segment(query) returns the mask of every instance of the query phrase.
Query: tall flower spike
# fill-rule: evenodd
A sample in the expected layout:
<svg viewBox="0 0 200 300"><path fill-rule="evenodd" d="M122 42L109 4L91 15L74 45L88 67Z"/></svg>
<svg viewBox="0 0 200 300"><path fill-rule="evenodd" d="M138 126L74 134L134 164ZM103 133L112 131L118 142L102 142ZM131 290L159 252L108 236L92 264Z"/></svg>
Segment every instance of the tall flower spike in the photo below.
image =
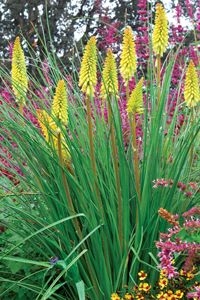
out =
<svg viewBox="0 0 200 300"><path fill-rule="evenodd" d="M168 45L168 22L165 10L162 4L160 3L159 2L156 6L155 21L152 37L153 50L156 55L160 55L160 57L162 57Z"/></svg>
<svg viewBox="0 0 200 300"><path fill-rule="evenodd" d="M38 122L42 131L42 133L45 138L47 142L50 142L50 134L57 135L57 126L53 119L52 118L45 110L37 110L37 116Z"/></svg>
<svg viewBox="0 0 200 300"><path fill-rule="evenodd" d="M59 80L57 85L56 90L53 101L52 106L52 115L56 117L62 124L66 126L68 122L68 116L67 109L68 111L67 99L67 95L66 86L64 80Z"/></svg>
<svg viewBox="0 0 200 300"><path fill-rule="evenodd" d="M81 87L82 92L86 94L88 96L93 96L94 94L94 89L96 85L97 81L97 56L96 39L93 35L89 40L86 46L81 64L79 80L79 87Z"/></svg>
<svg viewBox="0 0 200 300"><path fill-rule="evenodd" d="M132 30L130 26L127 26L124 31L123 38L122 46L122 50L120 62L120 70L123 80L125 81L125 85L128 85L129 80L132 78L136 70L137 66L137 61L135 44Z"/></svg>
<svg viewBox="0 0 200 300"><path fill-rule="evenodd" d="M40 126L42 133L47 143L51 144L56 151L58 151L58 134L59 130L56 124L52 118L45 110L37 110L37 116L38 122ZM64 161L69 161L70 157L70 155L68 147L61 133L61 148L62 154Z"/></svg>
<svg viewBox="0 0 200 300"><path fill-rule="evenodd" d="M190 60L189 64L186 71L185 83L184 88L184 96L186 104L189 107L195 107L200 101L200 91L198 81L198 75L194 64L192 60Z"/></svg>
<svg viewBox="0 0 200 300"><path fill-rule="evenodd" d="M127 105L127 112L130 113L135 113L142 114L144 112L143 103L142 89L143 85L143 79L142 77L135 87L132 92L129 98Z"/></svg>
<svg viewBox="0 0 200 300"><path fill-rule="evenodd" d="M12 57L12 66L11 70L12 86L13 91L16 98L16 102L17 102L21 105L25 105L26 93L27 93L28 85L28 78L27 74L25 58L24 53L22 47L21 49L20 38L16 37L13 48Z"/></svg>
<svg viewBox="0 0 200 300"><path fill-rule="evenodd" d="M110 95L117 97L118 91L118 86L117 69L116 62L113 53L111 49L108 49L106 58L105 59L104 67L103 70L102 75L101 94L102 99L105 99Z"/></svg>

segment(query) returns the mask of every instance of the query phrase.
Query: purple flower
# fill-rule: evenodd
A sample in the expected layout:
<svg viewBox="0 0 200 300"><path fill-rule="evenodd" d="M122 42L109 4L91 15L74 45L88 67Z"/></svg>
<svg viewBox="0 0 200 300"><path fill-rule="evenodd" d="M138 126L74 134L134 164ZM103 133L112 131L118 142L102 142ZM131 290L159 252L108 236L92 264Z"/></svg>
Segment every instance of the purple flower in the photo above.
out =
<svg viewBox="0 0 200 300"><path fill-rule="evenodd" d="M200 300L200 286L196 286L195 289L195 291L193 292L191 292L187 294L187 298L192 298L193 299Z"/></svg>
<svg viewBox="0 0 200 300"><path fill-rule="evenodd" d="M51 257L50 262L51 265L54 265L58 262L59 258L55 256L56 257Z"/></svg>

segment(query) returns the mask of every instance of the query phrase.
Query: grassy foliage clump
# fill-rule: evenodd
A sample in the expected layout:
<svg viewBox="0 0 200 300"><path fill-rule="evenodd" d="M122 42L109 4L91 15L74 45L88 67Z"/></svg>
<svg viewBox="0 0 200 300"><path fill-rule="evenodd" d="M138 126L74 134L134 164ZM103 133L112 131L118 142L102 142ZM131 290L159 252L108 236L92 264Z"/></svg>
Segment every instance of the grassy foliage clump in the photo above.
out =
<svg viewBox="0 0 200 300"><path fill-rule="evenodd" d="M9 70L1 69L1 76L10 98L5 101L5 96L1 93L0 119L1 149L1 203L2 227L1 279L2 283L1 299L13 298L18 299L110 299L112 293L136 286L139 272L148 268L148 285L138 285L142 292L149 291L148 287L153 286L160 275L155 241L159 240L159 234L166 231L169 225L157 214L160 207L174 214L183 212L199 203L199 188L195 184L199 171L199 100L190 98L196 96L199 90L196 70L192 70L193 80L186 79L187 90L185 94L189 99L183 99L184 68L179 82L175 87L172 81L174 67L179 51L171 49L163 60L160 53L151 53L146 74L142 72L139 64L136 71L135 43L130 26L124 30L122 56L116 59L109 48L104 65L96 44L96 39L91 37L84 52L79 79L77 70L71 65L71 74L59 70L54 56L50 52L46 54L50 73L45 75L35 61L38 76L35 78L29 74L29 87L24 88L23 83L9 77ZM162 56L168 44L162 45L162 37L154 31L153 49L162 49ZM169 123L168 112L174 100L176 104ZM121 74L117 74L118 70L116 66L120 66ZM180 115L184 119L180 127ZM190 62L188 69L195 68ZM185 69L189 63L186 57ZM12 56L16 63L15 51ZM165 36L169 31L165 28Z"/></svg>

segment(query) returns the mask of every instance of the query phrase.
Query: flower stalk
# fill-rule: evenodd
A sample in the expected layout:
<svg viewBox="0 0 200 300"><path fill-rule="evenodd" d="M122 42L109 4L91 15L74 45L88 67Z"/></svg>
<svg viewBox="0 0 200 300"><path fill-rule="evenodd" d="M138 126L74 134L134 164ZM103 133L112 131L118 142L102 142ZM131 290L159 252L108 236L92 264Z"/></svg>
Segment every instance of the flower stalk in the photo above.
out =
<svg viewBox="0 0 200 300"><path fill-rule="evenodd" d="M93 35L89 40L85 48L84 54L82 59L79 77L79 84L81 91L85 94L86 106L87 117L88 125L88 136L89 140L90 154L91 164L94 176L94 181L95 189L99 204L100 210L102 215L103 210L102 209L102 203L100 194L97 182L97 171L95 157L95 153L93 135L93 127L92 120L91 103L94 96L95 88L97 81L97 54L96 39Z"/></svg>
<svg viewBox="0 0 200 300"><path fill-rule="evenodd" d="M115 132L113 124L113 115L111 103L112 103L112 97L108 102L108 117L110 129L111 146L112 150L112 155L114 167L115 177L116 183L116 187L118 207L118 220L119 240L121 248L122 250L123 248L123 226L122 221L123 209L121 191L121 185L120 178L119 167L118 152L116 143Z"/></svg>
<svg viewBox="0 0 200 300"><path fill-rule="evenodd" d="M51 113L53 117L49 116L49 114L44 111L38 111L38 120L44 136L47 142L52 144L53 147L57 152L59 160L61 171L62 180L65 192L69 207L70 212L75 215L76 213L71 196L70 191L65 172L64 171L64 167L69 165L70 155L67 146L64 141L64 138L61 131L63 127L67 126L68 122L68 101L66 87L64 80L59 80L56 89L51 109ZM80 238L82 235L77 219L73 219L74 226Z"/></svg>
<svg viewBox="0 0 200 300"><path fill-rule="evenodd" d="M117 198L118 206L118 221L119 239L120 245L122 250L123 244L123 237L122 214L122 209L123 211L122 203L121 188L119 168L118 152L116 143L115 130L113 124L113 117L112 104L118 96L118 85L117 68L114 56L111 49L108 49L104 64L102 75L101 96L103 100L107 99L108 105L108 120L110 128L110 134L111 142L112 154L114 169L116 185Z"/></svg>
<svg viewBox="0 0 200 300"><path fill-rule="evenodd" d="M137 195L139 200L141 200L140 176L139 163L139 153L137 145L136 132L136 113L141 114L142 114L144 110L143 108L142 89L143 83L143 79L142 77L138 83L137 83L130 96L127 105L127 112L128 112L131 131L132 137L132 142L133 158L133 162L135 178L135 182Z"/></svg>

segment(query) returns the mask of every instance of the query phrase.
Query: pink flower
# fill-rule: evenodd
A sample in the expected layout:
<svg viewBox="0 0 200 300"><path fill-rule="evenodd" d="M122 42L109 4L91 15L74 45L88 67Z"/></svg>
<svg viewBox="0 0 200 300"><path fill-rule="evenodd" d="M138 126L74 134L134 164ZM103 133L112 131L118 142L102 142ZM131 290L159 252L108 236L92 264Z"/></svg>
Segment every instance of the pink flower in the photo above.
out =
<svg viewBox="0 0 200 300"><path fill-rule="evenodd" d="M192 208L186 212L182 214L183 217L187 217L192 216L198 214L196 215L200 215L200 206L196 206Z"/></svg>
<svg viewBox="0 0 200 300"><path fill-rule="evenodd" d="M187 294L187 298L192 298L193 299L200 300L200 286L196 286L195 289L195 291L193 292L191 292Z"/></svg>

